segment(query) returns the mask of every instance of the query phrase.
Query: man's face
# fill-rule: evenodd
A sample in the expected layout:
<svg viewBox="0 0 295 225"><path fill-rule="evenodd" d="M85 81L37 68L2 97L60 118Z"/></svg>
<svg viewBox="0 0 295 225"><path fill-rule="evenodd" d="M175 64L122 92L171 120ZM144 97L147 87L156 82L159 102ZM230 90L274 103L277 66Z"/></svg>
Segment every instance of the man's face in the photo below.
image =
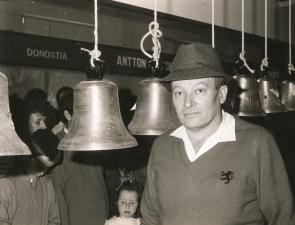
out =
<svg viewBox="0 0 295 225"><path fill-rule="evenodd" d="M179 122L185 127L191 130L200 129L204 128L208 126L214 121L220 118L221 112L221 103L224 103L225 99L226 99L227 87L223 86L217 90L215 86L215 82L214 78L204 78L200 79L188 80L172 81L172 98L173 102Z"/></svg>
<svg viewBox="0 0 295 225"><path fill-rule="evenodd" d="M138 195L136 192L132 191L122 190L119 196L118 203L118 207L119 213L121 217L127 217L125 218L131 217L135 214L138 204Z"/></svg>
<svg viewBox="0 0 295 225"><path fill-rule="evenodd" d="M35 113L31 113L29 117L28 124L28 129L30 134L32 134L39 129L46 129L46 126L45 121L46 117L43 115L37 112Z"/></svg>

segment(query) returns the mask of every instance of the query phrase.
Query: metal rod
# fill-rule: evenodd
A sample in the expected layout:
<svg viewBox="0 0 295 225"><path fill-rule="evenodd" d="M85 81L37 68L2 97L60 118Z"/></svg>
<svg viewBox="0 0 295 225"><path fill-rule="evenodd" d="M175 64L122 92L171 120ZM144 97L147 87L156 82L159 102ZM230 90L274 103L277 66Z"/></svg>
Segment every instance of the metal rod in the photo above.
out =
<svg viewBox="0 0 295 225"><path fill-rule="evenodd" d="M59 22L72 24L84 26L89 27L94 27L94 25L89 23L83 23L83 22L67 20L63 19L59 19L51 17L42 16L30 14L22 14L22 17L33 18L44 20L53 21Z"/></svg>

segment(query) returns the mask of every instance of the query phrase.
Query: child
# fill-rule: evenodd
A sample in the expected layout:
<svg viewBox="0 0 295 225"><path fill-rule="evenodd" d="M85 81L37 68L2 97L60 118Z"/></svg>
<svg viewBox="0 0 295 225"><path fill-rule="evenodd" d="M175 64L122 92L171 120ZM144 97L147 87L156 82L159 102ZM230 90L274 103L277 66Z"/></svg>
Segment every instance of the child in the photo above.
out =
<svg viewBox="0 0 295 225"><path fill-rule="evenodd" d="M105 225L138 225L140 224L139 213L138 205L139 205L140 194L139 188L135 182L136 181L130 180L126 180L128 181L123 182L118 192L117 209L118 210L115 216L105 222Z"/></svg>

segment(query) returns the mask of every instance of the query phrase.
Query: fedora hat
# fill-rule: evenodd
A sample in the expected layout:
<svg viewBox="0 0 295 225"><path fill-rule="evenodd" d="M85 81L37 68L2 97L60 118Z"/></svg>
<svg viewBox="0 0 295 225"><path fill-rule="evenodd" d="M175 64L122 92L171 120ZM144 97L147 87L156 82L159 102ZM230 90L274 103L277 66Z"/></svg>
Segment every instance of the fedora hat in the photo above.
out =
<svg viewBox="0 0 295 225"><path fill-rule="evenodd" d="M170 74L161 80L167 82L179 80L187 80L204 78L213 77L230 77L224 73L218 56L216 51L209 45L201 43L191 43L193 44L181 45L178 50L172 64L172 68Z"/></svg>

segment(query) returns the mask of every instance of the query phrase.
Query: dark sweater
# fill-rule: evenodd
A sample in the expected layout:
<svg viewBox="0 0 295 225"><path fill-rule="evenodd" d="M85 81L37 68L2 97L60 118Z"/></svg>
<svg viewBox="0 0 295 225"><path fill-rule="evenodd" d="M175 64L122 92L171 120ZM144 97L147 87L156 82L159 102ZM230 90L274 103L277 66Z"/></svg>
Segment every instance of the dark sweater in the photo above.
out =
<svg viewBox="0 0 295 225"><path fill-rule="evenodd" d="M85 153L88 164L81 162L76 162L75 160L76 152L68 152L64 151L64 159L63 163L53 170L52 176L55 189L57 194L60 210L62 225L103 225L107 217L107 195L106 186L104 180L102 167L98 164L96 166L96 156L86 156L91 153ZM93 164L90 164L89 158L92 158Z"/></svg>
<svg viewBox="0 0 295 225"><path fill-rule="evenodd" d="M295 225L293 200L285 168L277 146L271 135L263 128L246 122L236 118L236 141L219 143L195 161L190 163L186 154L182 140L166 134L155 140L152 150L148 166L146 185L141 204L143 218L141 225L271 225Z"/></svg>

